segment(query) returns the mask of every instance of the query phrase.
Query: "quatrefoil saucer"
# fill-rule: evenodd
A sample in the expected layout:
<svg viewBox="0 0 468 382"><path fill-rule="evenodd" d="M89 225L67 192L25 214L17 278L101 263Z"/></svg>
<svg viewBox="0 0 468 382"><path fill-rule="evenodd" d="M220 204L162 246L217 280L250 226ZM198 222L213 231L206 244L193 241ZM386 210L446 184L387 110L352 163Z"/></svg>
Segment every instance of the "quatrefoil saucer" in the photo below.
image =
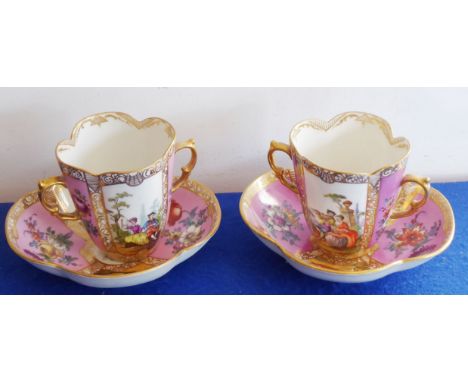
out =
<svg viewBox="0 0 468 382"><path fill-rule="evenodd" d="M338 253L324 252L311 239L311 233L305 221L299 197L279 181L271 171L259 177L245 189L240 201L240 212L245 223L260 240L270 249L281 256L294 268L305 274L319 279L336 282L357 283L376 280L393 273L417 267L430 260L444 251L450 244L454 237L455 223L452 209L446 198L437 190L431 188L429 201L414 215L396 220L389 220L379 236L376 248L370 255L358 258L344 256Z"/></svg>
<svg viewBox="0 0 468 382"><path fill-rule="evenodd" d="M70 279L80 284L93 287L104 288L126 287L145 283L161 277L202 249L219 227L221 216L220 206L214 193L206 186L194 180L187 180L172 196L172 202L167 225L152 254L144 261L129 263L121 263L111 259L93 243L81 221L63 221L49 213L40 203L37 190L24 195L11 208L5 221L6 238L13 251L20 257L39 269L49 273Z"/></svg>

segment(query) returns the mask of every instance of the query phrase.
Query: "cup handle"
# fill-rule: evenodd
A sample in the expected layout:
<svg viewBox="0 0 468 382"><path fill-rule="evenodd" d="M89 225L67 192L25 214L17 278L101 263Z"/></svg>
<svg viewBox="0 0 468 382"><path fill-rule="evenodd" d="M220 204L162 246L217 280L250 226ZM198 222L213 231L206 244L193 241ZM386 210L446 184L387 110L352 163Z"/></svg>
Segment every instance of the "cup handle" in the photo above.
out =
<svg viewBox="0 0 468 382"><path fill-rule="evenodd" d="M290 145L289 145L275 141L271 141L270 146L268 153L268 161L271 168L276 176L280 181L284 185L294 192L298 194L298 189L296 184L294 182L294 174L292 170L287 169L279 167L275 164L274 157L273 155L275 151L280 151L286 153L292 160Z"/></svg>
<svg viewBox="0 0 468 382"><path fill-rule="evenodd" d="M191 172L195 166L197 161L197 154L195 146L195 143L193 139L190 139L184 142L176 144L175 153L183 149L189 149L191 152L191 156L190 160L186 165L181 168L182 173L180 177L174 182L172 188L172 192L176 191L184 182L188 179Z"/></svg>
<svg viewBox="0 0 468 382"><path fill-rule="evenodd" d="M410 207L405 211L398 212L394 213L389 217L392 219L397 219L409 216L413 214L423 206L426 202L429 196L431 186L430 185L430 178L426 177L420 177L412 175L406 175L401 182L401 186L407 183L415 183L423 189L424 194L422 199L418 201L412 200L410 203Z"/></svg>
<svg viewBox="0 0 468 382"><path fill-rule="evenodd" d="M66 202L58 194L58 188L64 188L68 191L66 184L61 176L56 176L45 179L39 181L38 186L39 191L38 193L40 201L44 208L49 211L52 215L56 216L63 220L79 220L80 216L77 210L70 213L64 212L62 207Z"/></svg>

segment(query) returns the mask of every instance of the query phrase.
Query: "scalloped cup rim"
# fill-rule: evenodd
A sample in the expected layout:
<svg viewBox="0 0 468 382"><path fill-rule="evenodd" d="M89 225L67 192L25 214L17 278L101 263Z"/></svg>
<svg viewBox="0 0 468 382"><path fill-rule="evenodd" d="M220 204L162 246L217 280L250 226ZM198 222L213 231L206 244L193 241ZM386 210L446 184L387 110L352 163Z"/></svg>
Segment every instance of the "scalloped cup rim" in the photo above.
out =
<svg viewBox="0 0 468 382"><path fill-rule="evenodd" d="M288 137L290 144L296 151L299 156L306 159L307 161L316 166L330 172L336 172L346 174L351 174L370 177L381 172L385 169L395 166L408 158L408 157L411 152L411 145L408 139L404 137L394 137L392 129L389 123L384 119L376 115L370 113L357 111L347 111L339 114L327 121L316 118L310 118L296 123L291 130ZM340 121L346 117L355 117L358 116L369 116L379 121L381 128L385 130L383 133L390 147L392 146L403 145L406 147L406 151L403 156L391 163L380 166L376 169L371 171L348 171L336 168L327 167L316 163L300 150L295 142L295 135L306 125L312 125L325 132L327 132L338 126Z"/></svg>
<svg viewBox="0 0 468 382"><path fill-rule="evenodd" d="M121 174L139 172L154 167L159 160L167 154L176 141L176 132L172 124L163 118L155 117L149 117L142 120L138 120L126 113L122 112L101 112L89 115L80 119L74 126L70 135L70 137L62 140L56 145L54 152L57 161L67 166L84 172L92 176L99 177L109 173ZM148 164L131 170L116 170L95 172L76 165L62 159L60 156L61 151L67 147L76 147L77 140L84 123L91 120L93 118L102 117L106 115L113 116L122 120L137 129L148 127L150 127L157 122L161 122L169 126L171 141L160 156Z"/></svg>

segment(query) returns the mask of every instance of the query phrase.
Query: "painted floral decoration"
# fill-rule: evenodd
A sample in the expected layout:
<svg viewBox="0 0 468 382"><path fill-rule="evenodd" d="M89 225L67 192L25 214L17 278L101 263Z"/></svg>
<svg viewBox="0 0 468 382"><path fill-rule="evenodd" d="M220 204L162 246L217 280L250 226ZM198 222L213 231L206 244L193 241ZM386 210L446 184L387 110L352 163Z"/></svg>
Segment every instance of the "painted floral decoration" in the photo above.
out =
<svg viewBox="0 0 468 382"><path fill-rule="evenodd" d="M384 205L378 210L381 212L381 216L378 222L377 223L376 238L378 239L383 233L385 229L385 224L387 221L389 217L395 202L395 197L389 197L384 200Z"/></svg>
<svg viewBox="0 0 468 382"><path fill-rule="evenodd" d="M202 227L208 218L208 209L206 208L199 210L199 207L195 207L189 211L183 210L177 214L170 212L170 216L177 216L176 218L172 218L171 223L175 224L178 219L179 225L169 230L164 230L164 235L166 238L165 245L173 245L172 253L176 253L199 241L202 237L205 231ZM182 207L177 202L173 201L171 207L175 209ZM180 219L185 214L186 215L181 221Z"/></svg>
<svg viewBox="0 0 468 382"><path fill-rule="evenodd" d="M59 233L49 226L45 231L39 228L36 220L37 214L33 214L24 220L27 228L24 232L30 235L32 239L28 246L34 250L28 249L24 250L26 253L37 260L54 262L66 265L78 265L74 262L79 259L67 254L71 249L73 245L73 241L70 239L73 234L72 230L66 233Z"/></svg>
<svg viewBox="0 0 468 382"><path fill-rule="evenodd" d="M418 213L400 229L394 229L385 230L384 233L390 241L390 242L386 249L395 253L395 257L399 257L404 251L411 250L410 257L416 256L421 253L432 250L435 245L427 245L432 237L437 236L441 227L442 223L440 219L436 221L429 227L425 226L422 222L418 221L419 216L424 213L424 211Z"/></svg>
<svg viewBox="0 0 468 382"><path fill-rule="evenodd" d="M302 213L295 210L287 200L284 200L282 205L268 205L262 209L262 216L265 220L265 224L271 236L277 238L277 235L280 235L281 239L286 241L293 245L300 240L299 236L293 231L298 229L302 231L304 228L299 219Z"/></svg>
<svg viewBox="0 0 468 382"><path fill-rule="evenodd" d="M85 195L78 189L74 189L72 196L74 200L76 207L80 213L81 220L86 229L88 233L95 237L99 236L99 232L96 226L92 223L91 216L91 207Z"/></svg>

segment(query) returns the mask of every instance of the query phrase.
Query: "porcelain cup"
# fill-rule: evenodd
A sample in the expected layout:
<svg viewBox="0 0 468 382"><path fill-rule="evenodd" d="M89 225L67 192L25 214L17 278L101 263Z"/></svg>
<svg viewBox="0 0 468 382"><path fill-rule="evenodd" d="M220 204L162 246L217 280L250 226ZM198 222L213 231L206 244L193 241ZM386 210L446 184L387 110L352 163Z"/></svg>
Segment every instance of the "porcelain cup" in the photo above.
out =
<svg viewBox="0 0 468 382"><path fill-rule="evenodd" d="M127 114L116 112L107 112L89 116L78 122L72 131L71 138L60 142L56 148L56 156L63 175L39 181L39 194L42 205L52 214L64 220L81 220L95 244L113 260L124 262L141 260L150 255L165 226L172 194L189 176L196 163L197 154L193 140L176 144L176 133L170 123L160 118L149 118L139 122ZM191 158L188 164L182 168L182 175L173 181L174 156L176 152L185 148L191 150Z"/></svg>
<svg viewBox="0 0 468 382"><path fill-rule="evenodd" d="M322 249L335 253L353 256L375 250L375 244L388 218L396 219L414 214L427 200L430 188L429 179L404 174L407 161L410 151L410 142L405 138L394 138L389 124L381 118L371 114L359 112L348 112L339 115L327 122L318 120L306 120L294 126L290 133L290 145L272 141L268 154L268 161L275 174L284 185L294 192L299 194L306 221L313 233L313 238ZM292 159L294 171L282 168L276 165L273 154L277 151L282 151ZM415 183L422 192L404 192L407 188L401 186L408 183Z"/></svg>

